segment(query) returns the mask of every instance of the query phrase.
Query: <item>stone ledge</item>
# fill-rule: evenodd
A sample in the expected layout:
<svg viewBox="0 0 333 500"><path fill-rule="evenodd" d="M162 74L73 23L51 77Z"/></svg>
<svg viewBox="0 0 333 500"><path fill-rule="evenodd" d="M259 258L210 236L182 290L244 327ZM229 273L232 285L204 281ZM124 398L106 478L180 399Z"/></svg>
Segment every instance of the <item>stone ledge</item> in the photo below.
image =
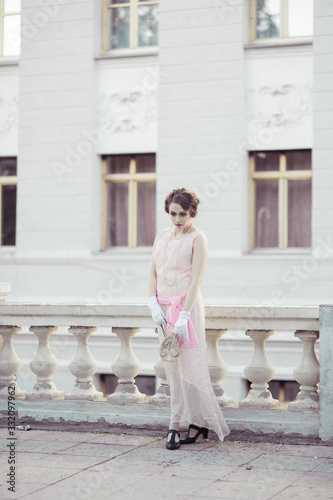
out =
<svg viewBox="0 0 333 500"><path fill-rule="evenodd" d="M0 325L27 326L43 326L47 325L62 326L79 326L143 328L155 328L149 309L148 304L46 304L10 303L6 302L0 304ZM319 330L319 306L246 306L230 305L226 306L216 305L205 305L206 330L220 328L224 329L295 330Z"/></svg>
<svg viewBox="0 0 333 500"><path fill-rule="evenodd" d="M73 401L47 401L33 402L16 400L17 424L29 424L34 428L51 430L74 430L81 431L118 432L132 434L136 434L143 431L147 434L153 434L164 435L169 423L170 410L166 407L157 406L146 403L138 404L114 405L105 402ZM319 437L319 414L312 412L290 412L286 410L278 409L271 410L236 408L223 408L223 412L231 431L227 439L234 440L264 441L300 444L325 444L332 445L332 443L322 443ZM7 421L6 413L7 401L2 400L0 404L0 426L5 428Z"/></svg>

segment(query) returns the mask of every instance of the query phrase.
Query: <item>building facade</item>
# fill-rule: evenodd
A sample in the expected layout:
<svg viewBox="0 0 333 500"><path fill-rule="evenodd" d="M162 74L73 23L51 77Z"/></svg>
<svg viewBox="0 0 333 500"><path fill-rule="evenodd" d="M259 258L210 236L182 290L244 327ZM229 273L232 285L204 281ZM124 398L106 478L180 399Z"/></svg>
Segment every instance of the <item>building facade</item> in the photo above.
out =
<svg viewBox="0 0 333 500"><path fill-rule="evenodd" d="M209 303L317 303L330 301L333 282L331 224L333 175L330 168L331 83L332 35L329 28L330 2L314 2L280 1L274 11L273 3L221 0L186 2L167 1L127 2L55 1L4 2L2 39L1 80L2 127L0 136L2 199L2 243L0 256L2 279L12 284L11 300L100 301L146 301L147 275L154 232L170 223L163 209L164 196L174 187L187 187L196 191L201 200L200 213L196 222L209 238L210 257L202 292ZM21 44L15 36L15 23L21 22Z"/></svg>
<svg viewBox="0 0 333 500"><path fill-rule="evenodd" d="M331 303L333 283L333 185L331 132L333 124L333 6L328 0L279 0L275 2L255 0L128 0L123 2L102 0L20 0L2 3L0 75L0 109L1 246L0 251L1 281L11 283L10 302L145 302L147 298L147 276L155 232L170 223L163 209L165 196L172 188L184 186L195 191L201 200L196 225L209 236L209 259L202 289L206 303L279 305Z"/></svg>

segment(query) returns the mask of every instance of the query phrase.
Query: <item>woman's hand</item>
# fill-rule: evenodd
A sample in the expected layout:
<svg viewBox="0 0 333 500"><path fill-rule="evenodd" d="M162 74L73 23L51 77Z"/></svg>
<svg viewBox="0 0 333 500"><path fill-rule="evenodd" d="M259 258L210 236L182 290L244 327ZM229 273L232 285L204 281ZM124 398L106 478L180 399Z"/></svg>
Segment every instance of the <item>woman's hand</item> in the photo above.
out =
<svg viewBox="0 0 333 500"><path fill-rule="evenodd" d="M149 306L151 310L152 318L155 323L159 325L166 324L166 317L162 309L158 303L157 300L156 296L153 296L149 298Z"/></svg>
<svg viewBox="0 0 333 500"><path fill-rule="evenodd" d="M172 333L174 333L178 335L179 339L187 340L189 339L188 324L188 320L190 319L191 313L185 311L181 311L179 315L179 317L174 326L174 329Z"/></svg>

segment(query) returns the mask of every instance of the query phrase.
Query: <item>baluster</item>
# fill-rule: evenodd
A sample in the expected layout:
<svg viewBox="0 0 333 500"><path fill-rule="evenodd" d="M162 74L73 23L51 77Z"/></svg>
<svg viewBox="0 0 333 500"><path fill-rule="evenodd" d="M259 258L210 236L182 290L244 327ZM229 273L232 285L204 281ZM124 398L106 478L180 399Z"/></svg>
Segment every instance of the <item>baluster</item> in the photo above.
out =
<svg viewBox="0 0 333 500"><path fill-rule="evenodd" d="M244 372L247 379L252 382L250 390L246 398L239 403L239 407L251 406L269 408L279 405L279 401L272 398L271 392L268 389L268 383L272 378L275 372L274 366L272 365L267 356L265 350L265 342L275 332L271 330L247 330L246 333L254 342L254 351L253 356L248 365L245 367Z"/></svg>
<svg viewBox="0 0 333 500"><path fill-rule="evenodd" d="M8 399L8 387L15 387L15 398L24 398L26 391L21 390L17 384L15 375L17 374L21 367L21 361L14 349L13 344L13 337L17 332L21 330L21 327L0 325L0 334L3 340L2 347L0 351L0 399Z"/></svg>
<svg viewBox="0 0 333 500"><path fill-rule="evenodd" d="M221 357L218 347L218 339L228 330L214 329L206 329L207 355L207 363L212 384L213 389L218 401L221 406L227 406L232 405L233 401L232 397L227 397L223 388L222 387L221 382L225 377L228 371L228 366Z"/></svg>
<svg viewBox="0 0 333 500"><path fill-rule="evenodd" d="M0 282L0 302L5 302L6 295L8 295L11 291L11 285L8 283L4 283Z"/></svg>
<svg viewBox="0 0 333 500"><path fill-rule="evenodd" d="M154 366L155 375L161 380L161 384L157 391L154 395L149 398L149 403L155 404L157 405L166 406L170 405L170 388L167 382L166 377L163 361L162 362L161 357Z"/></svg>
<svg viewBox="0 0 333 500"><path fill-rule="evenodd" d="M300 387L300 391L297 395L296 399L288 405L288 410L319 410L319 397L317 384L319 383L319 363L314 350L315 343L319 337L319 331L297 331L293 334L303 342L303 349L302 356L300 361L293 371L296 381L301 384Z"/></svg>
<svg viewBox="0 0 333 500"><path fill-rule="evenodd" d="M66 395L64 399L71 400L103 400L103 393L97 391L92 381L92 377L96 372L98 364L90 352L88 344L88 338L96 328L92 327L74 326L76 327L70 327L68 331L74 335L77 339L77 350L75 355L69 366L70 371L76 378L76 383L71 393Z"/></svg>
<svg viewBox="0 0 333 500"><path fill-rule="evenodd" d="M141 329L139 328L113 327L112 330L120 339L120 351L115 361L112 365L112 369L114 373L118 378L118 384L114 393L107 397L107 401L114 403L139 402L144 402L147 398L145 394L142 395L135 384L135 378L138 374L141 366L132 349L131 342L132 337Z"/></svg>
<svg viewBox="0 0 333 500"><path fill-rule="evenodd" d="M32 326L28 329L38 337L39 341L37 352L30 364L31 369L34 374L37 375L37 380L32 391L26 394L26 399L30 400L35 399L41 399L45 400L60 399L64 399L64 392L57 389L52 376L58 367L58 362L51 349L49 343L49 338L52 333L58 329L56 326Z"/></svg>

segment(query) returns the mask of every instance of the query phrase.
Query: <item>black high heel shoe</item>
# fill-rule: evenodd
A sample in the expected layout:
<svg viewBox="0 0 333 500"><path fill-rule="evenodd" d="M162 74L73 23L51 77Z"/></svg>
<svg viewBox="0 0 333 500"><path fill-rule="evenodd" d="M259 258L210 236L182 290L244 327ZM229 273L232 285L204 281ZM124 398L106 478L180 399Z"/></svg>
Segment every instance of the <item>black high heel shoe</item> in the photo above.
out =
<svg viewBox="0 0 333 500"><path fill-rule="evenodd" d="M203 427L199 427L193 424L190 424L189 427L188 431L188 435L185 439L181 439L180 442L180 444L190 444L195 443L196 439L202 434L203 438L206 439L208 438L208 429ZM194 437L189 437L190 429L198 430Z"/></svg>
<svg viewBox="0 0 333 500"><path fill-rule="evenodd" d="M166 448L170 450L177 449L180 447L180 436L179 432L173 429L169 429L167 435L167 439L170 433L172 434L172 435L170 440L166 442ZM177 443L175 438L177 433L178 436L179 437L179 441Z"/></svg>

